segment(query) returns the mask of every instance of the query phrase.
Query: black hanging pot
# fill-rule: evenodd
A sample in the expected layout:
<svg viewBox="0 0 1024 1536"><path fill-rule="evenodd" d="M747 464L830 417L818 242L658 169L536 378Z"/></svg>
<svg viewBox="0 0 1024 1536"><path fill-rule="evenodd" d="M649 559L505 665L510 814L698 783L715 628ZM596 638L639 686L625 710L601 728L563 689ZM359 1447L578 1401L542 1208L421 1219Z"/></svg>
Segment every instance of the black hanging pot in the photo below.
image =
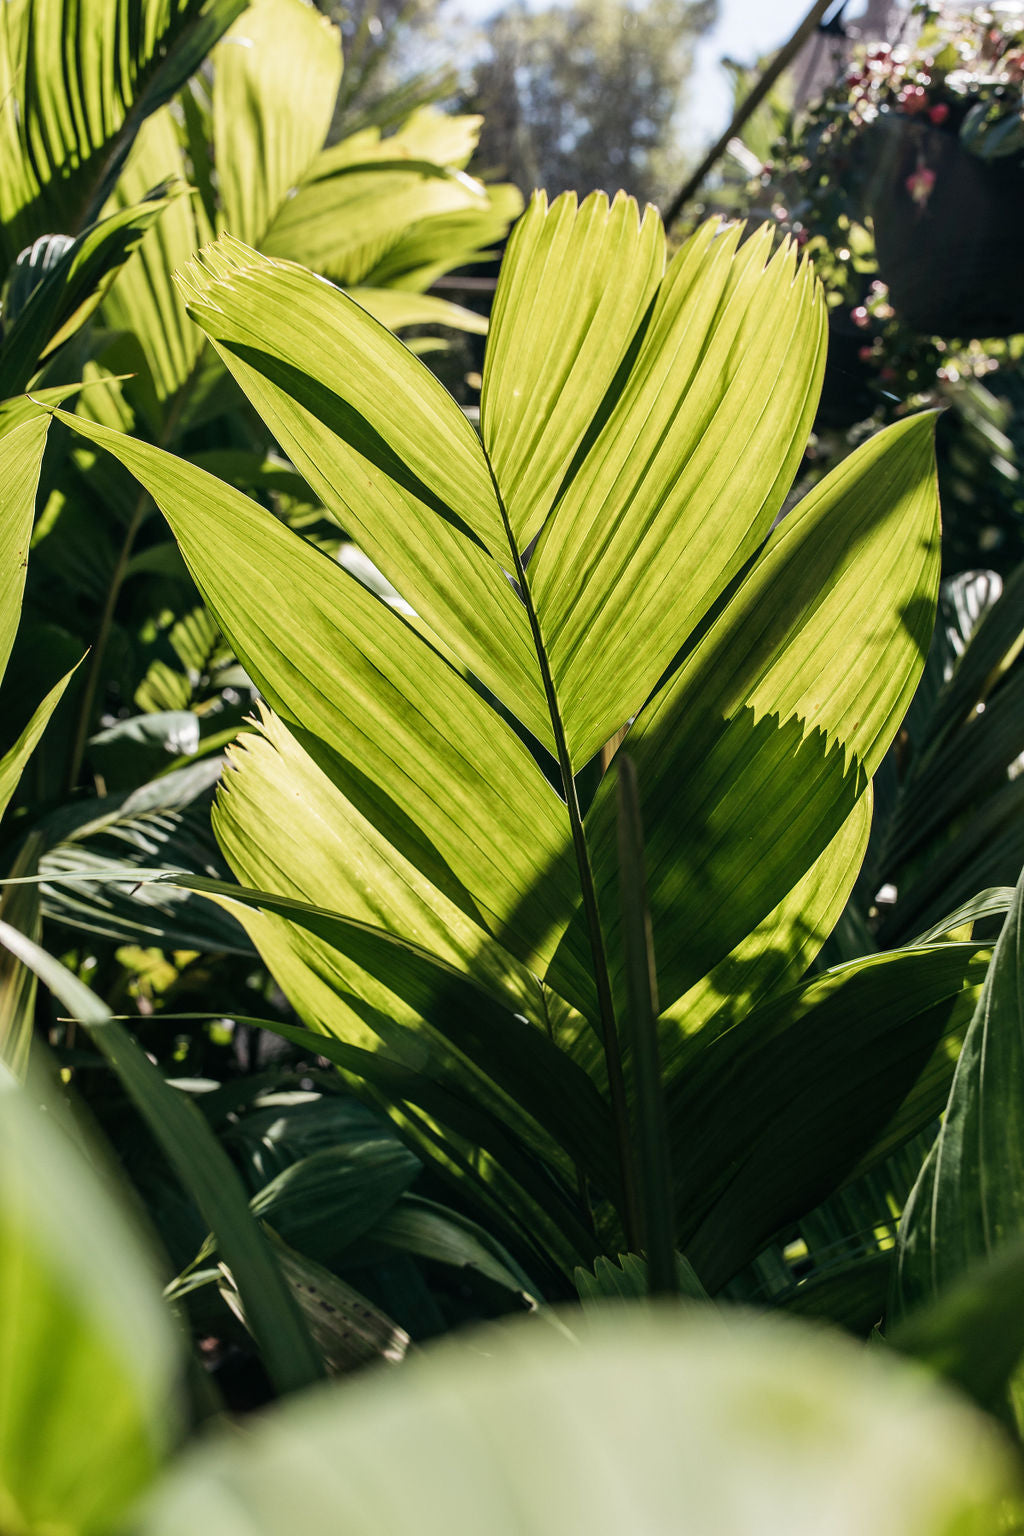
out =
<svg viewBox="0 0 1024 1536"><path fill-rule="evenodd" d="M1024 331L1024 162L1016 155L987 162L964 148L954 128L932 124L927 118L892 113L883 115L871 131L873 168L868 185L868 210L873 216L879 274L889 287L890 302L901 319L916 331L945 337L982 338L1011 335Z"/></svg>

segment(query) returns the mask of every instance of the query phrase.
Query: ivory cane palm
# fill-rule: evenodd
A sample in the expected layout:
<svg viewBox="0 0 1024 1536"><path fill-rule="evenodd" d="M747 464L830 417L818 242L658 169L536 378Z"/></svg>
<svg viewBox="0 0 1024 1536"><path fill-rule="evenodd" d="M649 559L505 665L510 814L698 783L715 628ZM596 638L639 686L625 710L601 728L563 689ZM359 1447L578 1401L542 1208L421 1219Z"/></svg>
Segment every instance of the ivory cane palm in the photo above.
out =
<svg viewBox="0 0 1024 1536"><path fill-rule="evenodd" d="M775 525L800 462L819 392L826 340L823 303L811 270L764 232L705 226L668 262L657 213L599 196L534 201L512 238L496 292L477 435L438 381L352 299L310 273L222 236L179 276L188 307L299 471L406 601L389 607L248 498L168 454L79 419L63 418L127 465L165 513L204 598L266 700L259 731L235 747L214 815L218 839L246 892L222 890L325 1053L389 1109L415 1146L454 1176L502 1228L561 1268L642 1240L631 1190L632 1063L622 1044L624 981L612 775L585 804L583 770L622 726L639 778L679 1243L697 1243L702 1278L718 1286L805 1200L813 1205L896 1124L908 1136L936 1111L949 1080L914 1098L914 1085L965 1019L978 977L970 944L891 955L797 986L844 904L860 865L870 817L870 778L909 705L935 616L939 531L929 417L909 418L867 442ZM824 1086L829 1121L794 1137L778 1080L794 1102ZM711 1076L722 1112L694 1146L687 1085ZM720 1248L717 1200L744 1216Z"/></svg>

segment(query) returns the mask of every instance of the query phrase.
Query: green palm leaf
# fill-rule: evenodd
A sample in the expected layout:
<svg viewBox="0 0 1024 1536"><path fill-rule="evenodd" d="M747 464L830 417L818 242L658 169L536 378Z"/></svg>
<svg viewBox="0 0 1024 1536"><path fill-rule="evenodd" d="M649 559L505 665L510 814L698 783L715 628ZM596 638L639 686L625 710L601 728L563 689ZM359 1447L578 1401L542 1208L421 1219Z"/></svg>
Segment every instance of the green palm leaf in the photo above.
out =
<svg viewBox="0 0 1024 1536"><path fill-rule="evenodd" d="M96 1536L117 1526L165 1460L180 1425L180 1349L174 1324L161 1299L159 1277L153 1258L80 1145L81 1127L70 1134L61 1109L38 1086L21 1087L0 1067L0 1295L4 1296L0 1325L0 1515L5 1531L57 1531Z"/></svg>
<svg viewBox="0 0 1024 1536"><path fill-rule="evenodd" d="M321 14L301 0L252 0L214 52L213 126L223 229L248 242L260 241L322 147L331 121L342 73L341 42L336 28Z"/></svg>
<svg viewBox="0 0 1024 1536"><path fill-rule="evenodd" d="M222 238L182 276L189 307L313 488L416 612L407 622L245 497L167 455L71 417L70 424L121 459L162 507L211 611L274 711L236 759L217 811L218 834L240 879L265 894L243 921L282 986L342 1066L389 1106L417 1150L465 1180L489 1213L502 1203L525 1233L538 1209L562 1263L586 1246L590 1189L612 1199L619 1216L598 1201L591 1241L638 1249L628 1128L632 1064L620 1045L624 1006L613 829L607 784L584 819L575 772L625 722L639 780L669 1087L680 1227L730 1274L791 1215L787 1098L758 1099L767 1072L746 1025L815 950L851 887L866 833L869 780L903 715L923 663L937 583L937 514L929 418L904 422L867 444L769 533L800 455L820 382L824 317L819 293L791 252L707 227L683 247L664 274L661 226L623 199L535 203L516 235L500 280L479 441L434 378L348 297L299 269ZM911 1100L915 1081L844 1068L831 1125L812 1124L799 1157L840 1177L881 1143ZM742 1116L707 1139L715 1154L694 1173L687 1165L690 1082L717 1042L735 1058L762 1155L731 1185ZM936 995L916 1009L900 995L875 1016L879 1060L910 1058L923 1082L966 983L929 950L921 965ZM463 974L523 1019L522 1058L559 1087L549 1102L516 1061L515 1030L494 1021L485 1039L445 1012L451 974ZM792 1094L835 1082L833 1057L807 1049L807 1009L798 1008L774 1045ZM414 947L427 969L416 996L395 994L396 961L367 948L367 922ZM715 1250L731 1200L743 1207L732 1249ZM332 914L318 929L275 896ZM795 1200L809 1210L828 1191L808 1177ZM607 1098L603 1131L586 1107L591 1090ZM934 1082L905 1116L919 1130ZM579 1077L556 1073L551 1052L566 1053ZM873 1053L850 1030L851 1061Z"/></svg>
<svg viewBox="0 0 1024 1536"><path fill-rule="evenodd" d="M0 39L0 143L4 170L0 176L0 218L8 264L20 249L45 230L77 232L97 218L113 188L137 130L148 115L169 100L194 71L244 6L245 0L118 0L113 6L106 0L16 0L4 8Z"/></svg>

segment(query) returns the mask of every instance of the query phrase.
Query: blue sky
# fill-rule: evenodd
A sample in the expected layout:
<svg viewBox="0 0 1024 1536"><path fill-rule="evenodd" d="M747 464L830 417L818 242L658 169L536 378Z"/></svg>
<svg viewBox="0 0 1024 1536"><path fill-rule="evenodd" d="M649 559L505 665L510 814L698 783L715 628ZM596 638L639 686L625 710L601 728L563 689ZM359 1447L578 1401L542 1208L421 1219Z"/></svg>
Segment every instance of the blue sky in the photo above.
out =
<svg viewBox="0 0 1024 1536"><path fill-rule="evenodd" d="M810 7L811 0L719 0L719 21L699 47L691 100L687 113L689 132L700 142L716 138L728 121L731 97L728 83L717 62L723 55L732 57L748 63L778 46L790 36ZM859 4L850 8L859 11Z"/></svg>
<svg viewBox="0 0 1024 1536"><path fill-rule="evenodd" d="M728 56L750 64L788 39L810 7L812 0L719 0L719 20L700 46L684 119L684 131L695 149L713 141L725 127L729 119L731 96L727 78L719 65L720 57ZM455 9L470 19L482 19L501 7L503 0L456 0ZM852 0L847 12L851 17L861 13L862 0ZM528 5L545 6L552 0L525 0Z"/></svg>

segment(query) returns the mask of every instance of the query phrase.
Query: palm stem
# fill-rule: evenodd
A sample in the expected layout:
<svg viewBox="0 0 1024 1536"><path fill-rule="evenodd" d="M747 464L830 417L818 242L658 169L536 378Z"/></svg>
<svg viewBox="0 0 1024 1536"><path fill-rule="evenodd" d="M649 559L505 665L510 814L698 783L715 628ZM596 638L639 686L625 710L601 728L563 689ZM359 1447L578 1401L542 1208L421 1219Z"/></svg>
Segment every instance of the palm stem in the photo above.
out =
<svg viewBox="0 0 1024 1536"><path fill-rule="evenodd" d="M637 1251L641 1240L630 1124L618 1030L592 866L572 766L556 692L523 561L508 519L504 503L492 470L491 477L515 568L516 582L525 605L549 713L564 797L569 819L592 958L599 1010L599 1030L604 1053L613 1118L615 1125L622 1186L623 1221L630 1250Z"/></svg>
<svg viewBox="0 0 1024 1536"><path fill-rule="evenodd" d="M111 579L90 657L79 710L75 736L69 761L67 784L68 793L76 788L83 761L104 658L117 604L137 537L147 512L150 498L145 491L140 491L126 530ZM193 363L188 376L172 398L158 441L158 447L165 448L176 430L198 362L198 357Z"/></svg>
<svg viewBox="0 0 1024 1536"><path fill-rule="evenodd" d="M75 736L68 765L67 788L70 793L76 787L85 753L94 706L114 614L136 538L143 522L149 498L147 492L140 492L124 536L109 586L92 648L80 703Z"/></svg>

